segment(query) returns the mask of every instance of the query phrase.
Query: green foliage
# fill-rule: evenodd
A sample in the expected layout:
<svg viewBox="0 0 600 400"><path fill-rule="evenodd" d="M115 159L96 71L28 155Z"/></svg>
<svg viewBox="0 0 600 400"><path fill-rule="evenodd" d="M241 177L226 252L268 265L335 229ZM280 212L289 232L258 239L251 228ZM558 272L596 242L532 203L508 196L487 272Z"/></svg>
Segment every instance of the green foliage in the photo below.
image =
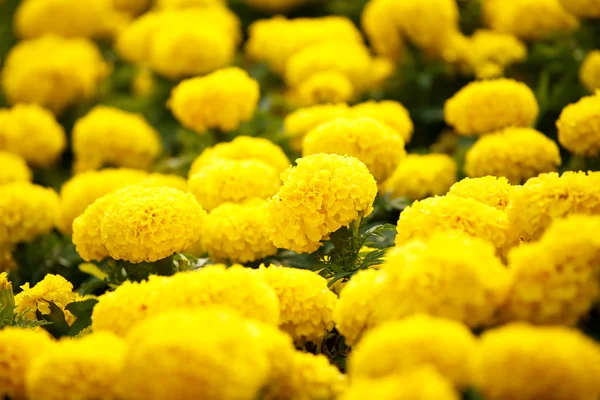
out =
<svg viewBox="0 0 600 400"><path fill-rule="evenodd" d="M65 309L70 312L77 318L70 328L68 334L70 336L75 336L81 333L85 329L91 326L92 320L91 320L93 309L98 302L99 301L95 299L92 298L81 301L73 302L68 304Z"/></svg>
<svg viewBox="0 0 600 400"><path fill-rule="evenodd" d="M36 317L40 324L46 330L54 337L58 339L59 337L69 336L73 337L78 335L91 325L91 317L94 306L99 302L95 299L86 299L86 300L70 303L64 308L76 317L75 322L70 326L66 320L65 315L62 309L53 302L47 302L50 308L50 313L46 315L36 309Z"/></svg>

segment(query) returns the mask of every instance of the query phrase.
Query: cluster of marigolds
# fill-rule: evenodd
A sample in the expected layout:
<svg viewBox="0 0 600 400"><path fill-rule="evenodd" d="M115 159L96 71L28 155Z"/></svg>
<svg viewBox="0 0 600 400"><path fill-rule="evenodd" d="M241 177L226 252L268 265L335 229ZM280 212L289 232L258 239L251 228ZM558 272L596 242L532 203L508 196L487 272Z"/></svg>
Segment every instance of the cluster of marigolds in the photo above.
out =
<svg viewBox="0 0 600 400"><path fill-rule="evenodd" d="M600 294L600 172L563 171L558 143L532 127L541 111L533 91L524 83L504 77L505 69L526 60L529 42L575 31L583 19L600 18L600 3L594 0L480 0L484 28L469 36L460 32L457 0L369 0L362 13L361 30L347 17L286 18L278 15L251 23L245 42L240 21L223 0L22 0L14 15L14 34L19 39L6 58L1 72L2 90L10 108L0 109L0 272L0 314L10 312L34 321L58 307L71 325L76 319L67 306L96 297L91 326L76 337L54 339L43 326L0 329L0 397L18 400L90 399L325 400L458 400L466 389L474 389L487 400L595 400L600 398L600 346L576 327L594 311ZM117 56L137 67L133 90L141 97L153 91L156 77L175 82L166 106L181 126L200 135L215 131L223 139L254 117L261 97L260 84L243 69L232 66L241 53L247 61L264 63L281 79L285 101L295 110L285 116L281 135L301 157L292 161L278 145L266 138L243 136L208 147L193 161L187 177L150 171L164 149L160 134L142 115L99 104L77 120L68 135L58 120L73 106L94 100L112 69L95 40L111 44ZM408 46L473 80L445 102L444 119L455 135L473 139L462 164L445 153L407 154L405 147L415 132L408 110L394 100L362 100L382 86L402 62ZM18 267L11 256L17 247L56 230L71 239L83 261L96 264L112 260L133 264L158 262L180 252L209 257L214 263L193 271L122 283L99 296L81 295L64 276L49 274L34 285L24 284L14 298L10 275ZM333 233L370 215L378 196L411 200L398 219L395 246L386 250L384 261L332 286L318 272L265 263L258 268L243 267L284 251L316 253ZM573 156L592 158L600 154L600 91L600 51L591 51L581 63L580 82L591 94L564 108L556 124L559 144ZM56 165L68 148L73 154L72 176L58 191L33 183L34 173ZM312 0L242 0L265 14L284 13ZM343 336L348 355L341 372L321 350L327 338Z"/></svg>

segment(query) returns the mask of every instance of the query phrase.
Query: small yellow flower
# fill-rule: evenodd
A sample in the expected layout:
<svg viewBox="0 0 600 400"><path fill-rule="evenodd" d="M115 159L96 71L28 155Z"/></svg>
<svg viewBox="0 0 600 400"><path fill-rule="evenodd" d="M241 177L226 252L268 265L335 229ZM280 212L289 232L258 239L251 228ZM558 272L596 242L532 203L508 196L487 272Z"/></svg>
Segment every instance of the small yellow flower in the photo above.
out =
<svg viewBox="0 0 600 400"><path fill-rule="evenodd" d="M407 109L399 102L388 100L377 102L371 100L356 105L351 108L351 114L360 117L370 117L388 125L398 132L406 143L410 142L414 130L414 126Z"/></svg>
<svg viewBox="0 0 600 400"><path fill-rule="evenodd" d="M18 181L28 182L32 180L32 173L24 159L16 154L0 150L0 164L2 167L0 170L0 185Z"/></svg>
<svg viewBox="0 0 600 400"><path fill-rule="evenodd" d="M301 151L303 138L310 131L323 123L331 121L339 117L343 117L349 115L349 109L348 105L344 103L332 104L317 105L298 109L288 114L284 120L284 129L285 135L289 137L292 146L294 150Z"/></svg>
<svg viewBox="0 0 600 400"><path fill-rule="evenodd" d="M25 313L26 318L33 320L37 320L36 313L38 311L46 316L51 312L49 302L53 303L64 311L66 319L68 323L74 323L75 317L69 312L64 309L71 302L78 300L78 295L73 290L73 285L60 275L47 274L42 280L32 287L27 283L21 287L22 291L15 296L15 312L20 313Z"/></svg>
<svg viewBox="0 0 600 400"><path fill-rule="evenodd" d="M577 155L592 156L597 156L600 151L600 135L598 128L600 125L600 119L595 111L600 104L600 92L593 95L584 97L577 102L566 106L563 110L556 124L558 129L558 139L561 144L571 152Z"/></svg>
<svg viewBox="0 0 600 400"><path fill-rule="evenodd" d="M318 104L346 102L353 98L355 91L353 83L343 74L337 71L332 70L330 71L324 71L313 74L305 80L298 84L296 91L298 102L304 106L308 106Z"/></svg>

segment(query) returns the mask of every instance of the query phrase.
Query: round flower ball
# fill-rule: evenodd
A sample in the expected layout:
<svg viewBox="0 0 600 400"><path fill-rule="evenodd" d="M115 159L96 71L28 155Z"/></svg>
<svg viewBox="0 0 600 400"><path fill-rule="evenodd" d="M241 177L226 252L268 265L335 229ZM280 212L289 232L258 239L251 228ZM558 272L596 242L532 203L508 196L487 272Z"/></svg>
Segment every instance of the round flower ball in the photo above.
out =
<svg viewBox="0 0 600 400"><path fill-rule="evenodd" d="M132 168L147 169L156 157L160 154L162 147L160 135L145 119L142 115L127 112L116 108L104 106L97 106L85 116L77 121L73 129L72 145L75 157L75 170L79 172L96 169L106 166L127 167Z"/></svg>
<svg viewBox="0 0 600 400"><path fill-rule="evenodd" d="M473 357L474 386L489 400L532 400L537 399L560 400L575 400L594 399L600 396L600 349L595 342L578 331L560 327L536 327L521 323L515 323L485 332Z"/></svg>
<svg viewBox="0 0 600 400"><path fill-rule="evenodd" d="M173 312L152 318L136 326L128 336L129 349L119 385L121 398L128 400L157 400L170 398L189 399L196 398L210 400L228 400L253 399L257 397L261 388L267 381L270 367L261 336L256 334L253 324L235 313L227 310L207 308L203 310Z"/></svg>
<svg viewBox="0 0 600 400"><path fill-rule="evenodd" d="M539 131L529 128L508 128L503 131L483 136L467 151L465 163L465 171L469 177L500 176L506 177L511 184L518 184L545 172L555 172L561 164L560 152L557 144Z"/></svg>
<svg viewBox="0 0 600 400"><path fill-rule="evenodd" d="M357 158L365 163L371 173L378 182L383 182L391 175L398 164L406 154L402 137L392 128L370 117L359 117L357 118L340 118L320 125L308 132L303 141L303 156L321 153L345 155Z"/></svg>
<svg viewBox="0 0 600 400"><path fill-rule="evenodd" d="M486 176L478 178L465 178L451 186L447 196L455 196L465 198L472 198L482 203L500 210L505 210L509 203L513 187L505 177Z"/></svg>
<svg viewBox="0 0 600 400"><path fill-rule="evenodd" d="M377 379L408 372L416 368L429 365L433 367L446 378L458 387L464 387L471 382L471 372L467 361L473 355L476 349L476 339L468 328L464 325L455 321L420 314L405 318L399 321L393 321L381 325L368 332L354 349L349 359L349 373L352 380L367 379Z"/></svg>
<svg viewBox="0 0 600 400"><path fill-rule="evenodd" d="M404 42L401 29L395 17L395 7L396 3L392 0L370 0L366 4L361 15L361 25L371 45L376 53L395 61L401 60L405 52Z"/></svg>
<svg viewBox="0 0 600 400"><path fill-rule="evenodd" d="M386 124L394 129L402 138L406 143L410 142L414 130L414 126L408 111L403 105L396 101L386 100L378 102L371 100L356 105L351 108L351 114L363 117L370 117Z"/></svg>
<svg viewBox="0 0 600 400"><path fill-rule="evenodd" d="M290 334L295 341L301 343L308 341L319 343L334 326L332 313L338 297L328 288L326 279L312 271L293 268L272 266L261 270L266 282L276 292L279 299L280 311L279 328Z"/></svg>
<svg viewBox="0 0 600 400"><path fill-rule="evenodd" d="M600 152L600 135L596 129L599 119L596 111L600 104L600 93L584 97L577 102L566 106L562 111L556 124L558 131L558 140L562 146L571 152L577 155L596 157Z"/></svg>
<svg viewBox="0 0 600 400"><path fill-rule="evenodd" d="M0 150L0 165L3 167L0 170L0 185L18 181L29 182L32 180L32 173L26 162L23 158L16 154Z"/></svg>
<svg viewBox="0 0 600 400"><path fill-rule="evenodd" d="M22 291L15 296L15 313L19 314L23 314L25 318L33 321L37 320L37 311L44 315L49 315L51 312L49 302L53 303L64 312L67 323L72 324L76 319L65 307L70 303L81 299L81 296L74 292L72 283L60 275L47 274L44 278L31 288L28 282L21 286Z"/></svg>
<svg viewBox="0 0 600 400"><path fill-rule="evenodd" d="M54 190L27 182L13 182L0 186L0 244L13 244L31 241L39 236L49 233L57 225L60 211L58 196Z"/></svg>
<svg viewBox="0 0 600 400"><path fill-rule="evenodd" d="M297 159L297 166L292 167L282 174L283 184L279 191L269 202L269 210L272 226L272 240L276 247L287 249L301 253L305 252L310 253L316 251L321 245L321 241L327 239L330 233L334 232L343 226L348 226L353 221L371 213L373 202L377 193L377 184L364 163L355 158L331 154L316 154Z"/></svg>
<svg viewBox="0 0 600 400"><path fill-rule="evenodd" d="M317 72L311 75L297 85L294 92L292 92L292 98L302 105L307 106L318 104L347 102L355 95L355 87L348 77L339 71L332 70L328 71Z"/></svg>
<svg viewBox="0 0 600 400"><path fill-rule="evenodd" d="M205 133L207 129L215 128L225 132L230 132L236 130L242 122L248 121L252 118L257 107L260 94L259 82L249 76L247 72L237 67L232 67L219 70L205 76L184 80L173 89L168 104L177 120L183 125L199 134Z"/></svg>
<svg viewBox="0 0 600 400"><path fill-rule="evenodd" d="M277 253L277 249L271 241L269 219L267 208L268 202L263 199L251 199L241 204L229 203L223 203L212 210L204 220L200 234L202 246L208 253L211 259L217 262L223 262L228 261L236 263L247 263L273 255Z"/></svg>
<svg viewBox="0 0 600 400"><path fill-rule="evenodd" d="M194 194L203 208L209 211L226 202L238 203L251 198L259 198L266 199L275 194L281 185L281 181L277 170L264 162L253 159L247 160L238 160L218 159L200 170L189 178L188 183L190 192Z"/></svg>
<svg viewBox="0 0 600 400"><path fill-rule="evenodd" d="M121 375L127 348L125 342L120 338L110 333L103 332L90 334L78 339L65 338L41 353L33 360L27 372L26 381L28 398L44 400L73 399L92 399L103 398L112 399L116 398L116 383Z"/></svg>
<svg viewBox="0 0 600 400"><path fill-rule="evenodd" d="M560 3L565 10L570 13L580 18L600 18L600 3L594 0L559 0Z"/></svg>
<svg viewBox="0 0 600 400"><path fill-rule="evenodd" d="M66 146L66 135L64 129L57 121L54 115L49 111L35 104L18 104L10 109L0 109L0 149L17 154L25 159L33 167L47 167L55 163L60 157Z"/></svg>
<svg viewBox="0 0 600 400"><path fill-rule="evenodd" d="M249 160L254 159L268 164L276 169L280 173L284 172L290 165L290 161L281 148L269 140L264 138L245 136L239 136L230 142L219 143L214 146L206 148L193 162L190 168L189 175L190 177L201 170L200 169L210 164L219 159L240 160Z"/></svg>
<svg viewBox="0 0 600 400"><path fill-rule="evenodd" d="M293 149L300 152L302 149L302 142L305 135L310 131L323 123L331 121L339 117L343 117L349 115L349 109L348 105L344 103L338 104L322 104L298 109L288 114L284 120L284 132L286 136L290 138L290 143Z"/></svg>
<svg viewBox="0 0 600 400"><path fill-rule="evenodd" d="M38 358L39 354L43 353L55 344L49 334L44 330L25 329L13 327L4 327L0 332L0 396L15 399L26 399L27 397L25 382L26 373L33 361Z"/></svg>
<svg viewBox="0 0 600 400"><path fill-rule="evenodd" d="M588 52L586 56L581 65L579 72L579 78L581 83L589 92L593 92L600 88L600 50L594 50L589 52Z"/></svg>
<svg viewBox="0 0 600 400"><path fill-rule="evenodd" d="M539 107L533 91L526 84L510 79L500 79L472 82L465 86L446 102L444 108L445 121L461 135L478 135L492 132L509 127L528 127L537 119L539 112Z"/></svg>
<svg viewBox="0 0 600 400"><path fill-rule="evenodd" d="M67 108L79 102L91 99L96 95L99 83L108 73L109 69L97 47L90 40L81 38L63 38L56 36L50 35L35 39L25 40L18 43L11 49L6 58L2 72L2 83L4 94L10 104L22 103L35 103L47 108L58 115Z"/></svg>
<svg viewBox="0 0 600 400"><path fill-rule="evenodd" d="M453 158L445 154L410 154L402 159L390 177L382 184L382 192L389 195L393 198L405 197L410 200L417 200L436 195L442 195L446 194L451 186L456 182L457 176L457 166Z"/></svg>

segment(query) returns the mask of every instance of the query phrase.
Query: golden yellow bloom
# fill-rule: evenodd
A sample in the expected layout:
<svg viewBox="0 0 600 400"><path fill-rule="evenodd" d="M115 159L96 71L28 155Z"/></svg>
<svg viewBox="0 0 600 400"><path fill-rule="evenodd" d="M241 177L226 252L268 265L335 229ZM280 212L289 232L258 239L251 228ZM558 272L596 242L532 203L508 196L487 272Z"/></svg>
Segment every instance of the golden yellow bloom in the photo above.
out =
<svg viewBox="0 0 600 400"><path fill-rule="evenodd" d="M511 184L518 184L545 172L555 172L561 164L561 159L558 145L552 140L540 132L531 128L508 128L504 130L483 136L467 151L464 169L469 177L482 177L490 175L501 177L506 177Z"/></svg>
<svg viewBox="0 0 600 400"><path fill-rule="evenodd" d="M414 126L407 109L403 105L398 102L389 100L385 100L378 102L371 100L356 105L351 108L351 114L363 117L371 117L390 126L402 137L405 142L409 143L414 130Z"/></svg>
<svg viewBox="0 0 600 400"><path fill-rule="evenodd" d="M342 73L338 71L330 70L315 73L305 80L298 84L296 88L295 98L298 103L304 106L309 106L317 104L346 102L353 98L355 92L355 88L352 82Z"/></svg>
<svg viewBox="0 0 600 400"><path fill-rule="evenodd" d="M227 261L245 263L268 257L277 253L277 248L273 245L270 235L270 228L267 209L267 201L262 199L251 199L241 204L223 203L212 210L203 222L200 235L202 246L208 253L211 259L217 262L223 262Z"/></svg>
<svg viewBox="0 0 600 400"><path fill-rule="evenodd" d="M113 166L146 169L158 155L162 148L160 136L145 119L142 115L134 114L115 108L103 106L97 106L85 116L77 121L74 126L72 142L75 155L75 170L80 172L100 168L107 165Z"/></svg>
<svg viewBox="0 0 600 400"><path fill-rule="evenodd" d="M527 49L526 45L513 35L506 33L502 33L490 30L481 29L476 31L469 39L464 55L468 66L475 74L479 78L495 78L503 75L505 67L524 61L527 56Z"/></svg>
<svg viewBox="0 0 600 400"><path fill-rule="evenodd" d="M314 0L242 0L247 4L258 10L275 14L276 13L284 13L302 4L310 2Z"/></svg>
<svg viewBox="0 0 600 400"><path fill-rule="evenodd" d="M187 180L179 175L171 174L155 173L151 173L143 178L140 182L136 183L140 186L145 187L168 187L179 190L183 192L188 192Z"/></svg>
<svg viewBox="0 0 600 400"><path fill-rule="evenodd" d="M190 177L196 173L202 168L210 164L219 159L242 160L249 160L254 159L270 165L276 169L278 173L282 173L290 166L290 162L283 150L268 139L248 136L238 136L233 141L219 143L214 146L205 149L193 162L190 168L189 175Z"/></svg>
<svg viewBox="0 0 600 400"><path fill-rule="evenodd" d="M2 167L0 170L0 185L18 181L23 181L27 182L32 180L32 173L24 159L20 156L16 154L0 150L0 164Z"/></svg>
<svg viewBox="0 0 600 400"><path fill-rule="evenodd" d="M30 365L39 355L54 345L53 341L49 334L44 330L23 329L11 327L5 327L0 332L0 396L4 397L8 397L15 400L23 400L27 399L25 384L25 375Z"/></svg>
<svg viewBox="0 0 600 400"><path fill-rule="evenodd" d="M559 400L581 400L597 398L600 394L600 349L596 343L577 331L559 327L535 327L521 323L508 325L484 333L473 360L474 384L488 400L532 400L536 399Z"/></svg>
<svg viewBox="0 0 600 400"><path fill-rule="evenodd" d="M539 108L534 93L526 84L509 79L495 79L497 80L479 81L470 83L457 92L453 97L446 101L444 109L445 120L450 125L461 135L472 135L488 133L508 127L528 127L537 119Z"/></svg>
<svg viewBox="0 0 600 400"><path fill-rule="evenodd" d="M473 354L476 348L476 339L468 328L459 322L425 315L414 315L399 321L388 322L379 326L368 332L355 348L349 359L349 371L352 379L376 379L408 372L415 368L430 365L445 377L459 387L465 387L470 381L469 359Z"/></svg>
<svg viewBox="0 0 600 400"><path fill-rule="evenodd" d="M277 170L264 162L253 159L247 160L237 160L219 159L201 169L189 178L188 183L190 192L194 194L200 203L206 210L211 211L219 205L228 202L238 203L255 197L266 199L275 194L281 185L281 181Z"/></svg>
<svg viewBox="0 0 600 400"><path fill-rule="evenodd" d="M412 239L428 239L434 232L457 229L471 236L481 238L489 241L498 249L502 249L506 242L506 237L509 226L507 216L505 212L471 198L464 198L453 196L434 196L421 201L416 201L401 213L397 226L396 244L401 245Z"/></svg>
<svg viewBox="0 0 600 400"><path fill-rule="evenodd" d="M361 15L361 24L370 43L374 50L379 54L398 62L402 57L404 53L404 45L401 33L401 29L394 15L396 3L394 0L369 0L365 6Z"/></svg>
<svg viewBox="0 0 600 400"><path fill-rule="evenodd" d="M20 102L29 103L36 103L48 108L55 113L60 113L68 107L81 101L91 99L96 95L98 84L107 74L109 69L97 47L90 40L79 38L62 38L50 35L34 39L21 41L12 48L7 56L2 73L2 86L7 99L10 104L15 104Z"/></svg>
<svg viewBox="0 0 600 400"><path fill-rule="evenodd" d="M593 156L597 156L600 151L600 134L597 129L600 125L600 119L595 111L600 104L600 92L593 95L584 97L577 102L566 106L561 113L560 117L556 124L558 129L558 139L561 144L571 152L578 155Z"/></svg>
<svg viewBox="0 0 600 400"><path fill-rule="evenodd" d="M505 177L486 176L478 178L466 178L452 185L448 193L449 196L455 196L465 198L472 198L482 203L500 210L505 210L510 202L510 198L513 188Z"/></svg>
<svg viewBox="0 0 600 400"><path fill-rule="evenodd" d="M585 88L590 92L594 92L600 88L600 50L593 50L588 52L586 56L581 65L579 72L579 77L580 81Z"/></svg>
<svg viewBox="0 0 600 400"><path fill-rule="evenodd" d="M299 343L310 341L319 344L328 331L332 330L334 325L332 313L338 297L327 288L327 280L312 271L293 268L270 266L272 267L260 269L267 283L278 295L280 307L280 314L279 325L282 330L288 333Z"/></svg>
<svg viewBox="0 0 600 400"><path fill-rule="evenodd" d="M51 312L49 302L53 303L64 311L67 322L72 323L75 319L73 315L65 309L68 304L78 299L77 293L73 292L73 285L63 277L59 275L47 274L42 280L32 287L27 283L21 286L22 291L15 296L15 313L25 313L26 318L32 320L36 320L36 310L47 316Z"/></svg>
<svg viewBox="0 0 600 400"><path fill-rule="evenodd" d="M369 117L359 117L357 118L340 118L322 124L307 133L303 141L303 156L321 153L344 155L354 157L365 163L371 173L378 182L383 182L389 177L406 153L403 140L399 133L389 126Z"/></svg>
<svg viewBox="0 0 600 400"><path fill-rule="evenodd" d="M297 160L297 167L292 167L282 174L283 184L278 193L270 200L269 209L273 226L272 237L275 246L299 252L315 252L321 245L321 240L327 239L329 234L359 218L370 214L377 191L375 180L363 163L355 158L329 154L315 154Z"/></svg>
<svg viewBox="0 0 600 400"><path fill-rule="evenodd" d="M101 332L88 335L78 339L66 338L42 352L35 358L28 369L26 376L26 384L28 397L43 400L71 400L100 398L109 399L116 399L116 384L122 373L127 347L122 339L108 332Z"/></svg>
<svg viewBox="0 0 600 400"><path fill-rule="evenodd" d="M13 244L30 241L41 235L49 233L57 224L59 217L59 198L54 190L26 182L13 182L0 186L0 244Z"/></svg>
<svg viewBox="0 0 600 400"><path fill-rule="evenodd" d="M349 115L349 108L347 104L342 103L340 104L333 104L317 105L296 110L287 115L284 120L284 129L285 135L289 137L291 145L296 151L301 151L303 138L307 133L321 124L335 119L339 117L343 117Z"/></svg>
<svg viewBox="0 0 600 400"><path fill-rule="evenodd" d="M129 349L120 383L120 396L126 400L157 400L170 398L187 399L225 400L252 399L256 398L261 387L268 381L270 367L261 336L256 330L255 325L235 313L222 309L207 308L203 310L197 310L192 313L183 311L161 315L139 324L128 336Z"/></svg>
<svg viewBox="0 0 600 400"><path fill-rule="evenodd" d="M83 260L88 261L101 261L105 258L109 257L109 253L103 241L101 230L101 226L108 208L113 201L113 192L97 198L85 209L85 211L74 219L72 225L72 240L76 250Z"/></svg>
<svg viewBox="0 0 600 400"><path fill-rule="evenodd" d="M377 306L375 312L377 322L398 319L417 313L424 313L459 321L473 328L487 325L492 322L492 317L505 300L510 289L511 277L503 264L496 256L494 247L488 242L459 231L432 233L427 240L416 240L399 247L388 253L378 280L380 287L374 302Z"/></svg>
<svg viewBox="0 0 600 400"><path fill-rule="evenodd" d="M482 5L484 20L491 29L503 33L510 33L524 40L536 40L548 38L557 33L573 31L579 24L577 18L567 12L561 5L561 0L484 0Z"/></svg>
<svg viewBox="0 0 600 400"><path fill-rule="evenodd" d="M600 4L595 0L559 0L560 3L566 11L580 18L600 18Z"/></svg>
<svg viewBox="0 0 600 400"><path fill-rule="evenodd" d="M419 200L430 196L446 194L448 190L457 179L457 167L456 163L450 156L443 154L429 154L425 155L417 154L409 154L407 157L403 158L388 180L383 183L382 192L390 194L392 198L405 197L411 200Z"/></svg>
<svg viewBox="0 0 600 400"><path fill-rule="evenodd" d="M378 379L361 379L354 381L340 399L343 400L362 400L370 398L381 400L459 400L460 397L449 381L432 367L426 366L410 370L405 373L397 375L392 375Z"/></svg>
<svg viewBox="0 0 600 400"><path fill-rule="evenodd" d="M600 259L600 240L595 233L600 229L600 217L594 216L573 215L564 219L559 219L552 223L538 242L525 244L512 250L509 256L509 268L514 277L514 283L507 301L502 310L500 318L504 321L518 320L539 324L557 324L574 325L588 313L600 294L600 270L598 266Z"/></svg>
<svg viewBox="0 0 600 400"><path fill-rule="evenodd" d="M24 158L30 165L38 167L48 167L57 161L66 146L66 135L64 129L56 120L52 113L35 104L18 104L10 109L0 109L0 149L17 154Z"/></svg>

